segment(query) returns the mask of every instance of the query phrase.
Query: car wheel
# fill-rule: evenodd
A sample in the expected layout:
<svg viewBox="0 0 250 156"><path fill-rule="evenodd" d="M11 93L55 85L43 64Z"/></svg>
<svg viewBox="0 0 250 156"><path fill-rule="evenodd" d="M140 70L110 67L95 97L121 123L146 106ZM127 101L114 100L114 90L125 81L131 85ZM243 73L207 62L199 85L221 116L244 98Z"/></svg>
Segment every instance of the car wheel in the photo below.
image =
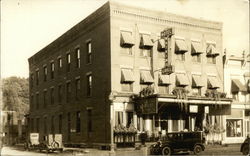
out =
<svg viewBox="0 0 250 156"><path fill-rule="evenodd" d="M249 148L247 144L245 145L244 145L242 149L242 153L243 155L247 155L249 152Z"/></svg>
<svg viewBox="0 0 250 156"><path fill-rule="evenodd" d="M171 155L171 151L170 147L167 146L163 148L162 151L162 155Z"/></svg>
<svg viewBox="0 0 250 156"><path fill-rule="evenodd" d="M202 147L199 145L195 145L195 146L193 150L194 154L200 154L198 153L202 152Z"/></svg>

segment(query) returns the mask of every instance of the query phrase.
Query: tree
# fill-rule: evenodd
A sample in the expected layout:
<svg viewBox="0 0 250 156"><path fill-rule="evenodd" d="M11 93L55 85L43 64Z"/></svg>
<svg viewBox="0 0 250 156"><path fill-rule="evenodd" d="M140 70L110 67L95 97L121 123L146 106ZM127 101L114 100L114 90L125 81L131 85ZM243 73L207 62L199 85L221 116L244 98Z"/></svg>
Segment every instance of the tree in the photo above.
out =
<svg viewBox="0 0 250 156"><path fill-rule="evenodd" d="M11 77L3 79L3 102L3 110L6 111L16 111L19 119L21 119L22 118L24 114L28 113L29 109L29 83L28 79L24 78L14 77Z"/></svg>

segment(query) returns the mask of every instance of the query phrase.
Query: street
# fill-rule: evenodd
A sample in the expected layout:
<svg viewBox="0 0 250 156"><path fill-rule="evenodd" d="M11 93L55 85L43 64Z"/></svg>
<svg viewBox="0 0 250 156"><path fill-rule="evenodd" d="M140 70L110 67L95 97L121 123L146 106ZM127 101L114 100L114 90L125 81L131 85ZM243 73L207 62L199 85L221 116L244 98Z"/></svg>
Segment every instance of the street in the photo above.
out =
<svg viewBox="0 0 250 156"><path fill-rule="evenodd" d="M1 154L1 156L45 156L62 155L69 156L67 155L78 156L96 156L94 155L102 156L106 156L110 155L109 151L105 151L96 149L78 149L74 150L70 149L65 149L63 153L56 152L50 153L47 154L45 151L41 152L37 151L26 151L21 147L3 147ZM243 154L239 151L240 147L239 143L234 145L223 146L219 145L213 145L215 146L210 145L206 146L205 152L204 150L201 154L202 155L241 155ZM116 150L115 155L130 155L128 156L135 155L145 155L146 151L142 149L140 150L135 150L131 148L129 149L122 149ZM190 155L194 154L191 151ZM189 153L183 153L186 155ZM178 155L182 155L184 154L180 154Z"/></svg>

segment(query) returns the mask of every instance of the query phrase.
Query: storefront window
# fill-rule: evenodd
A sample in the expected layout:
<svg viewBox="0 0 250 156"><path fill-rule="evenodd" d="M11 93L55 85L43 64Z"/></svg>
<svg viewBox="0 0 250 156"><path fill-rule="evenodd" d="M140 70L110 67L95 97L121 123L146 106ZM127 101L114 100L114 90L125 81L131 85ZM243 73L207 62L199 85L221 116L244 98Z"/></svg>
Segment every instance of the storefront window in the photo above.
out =
<svg viewBox="0 0 250 156"><path fill-rule="evenodd" d="M127 114L127 122L126 126L128 127L132 124L130 123L133 123L133 112L126 112Z"/></svg>
<svg viewBox="0 0 250 156"><path fill-rule="evenodd" d="M243 135L242 131L243 133L243 123L242 119L227 119L226 122L226 131L227 137L242 137Z"/></svg>
<svg viewBox="0 0 250 156"><path fill-rule="evenodd" d="M115 114L115 124L116 126L122 124L123 124L123 112L121 111L116 111Z"/></svg>
<svg viewBox="0 0 250 156"><path fill-rule="evenodd" d="M178 120L172 120L172 131L178 131Z"/></svg>

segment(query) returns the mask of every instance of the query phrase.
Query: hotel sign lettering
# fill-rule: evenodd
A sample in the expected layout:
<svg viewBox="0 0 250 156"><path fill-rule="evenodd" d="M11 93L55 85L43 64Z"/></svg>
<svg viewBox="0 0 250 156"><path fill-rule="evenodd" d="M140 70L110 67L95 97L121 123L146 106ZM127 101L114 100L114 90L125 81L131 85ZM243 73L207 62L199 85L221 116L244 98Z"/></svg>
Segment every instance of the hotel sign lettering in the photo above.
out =
<svg viewBox="0 0 250 156"><path fill-rule="evenodd" d="M155 98L144 98L140 100L142 108L142 113L145 114L153 114L158 113L158 103L157 98L153 97Z"/></svg>

